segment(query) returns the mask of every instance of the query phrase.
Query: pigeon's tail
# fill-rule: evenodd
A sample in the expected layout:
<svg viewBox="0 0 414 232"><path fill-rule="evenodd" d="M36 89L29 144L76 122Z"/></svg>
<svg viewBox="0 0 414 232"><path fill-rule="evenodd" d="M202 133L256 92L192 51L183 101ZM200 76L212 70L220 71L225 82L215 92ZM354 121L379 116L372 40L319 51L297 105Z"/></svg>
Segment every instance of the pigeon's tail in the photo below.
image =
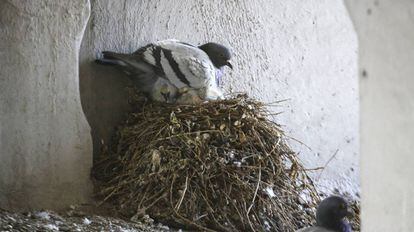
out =
<svg viewBox="0 0 414 232"><path fill-rule="evenodd" d="M134 54L124 54L107 51L103 51L102 54L102 58L95 61L99 64L115 66L119 68L128 75L134 84L137 88L145 93L149 93L154 90L152 90L155 83L158 79L158 76L155 71L154 67L142 60L140 55Z"/></svg>
<svg viewBox="0 0 414 232"><path fill-rule="evenodd" d="M121 61L129 58L133 55L127 54L117 53L109 51L103 51L102 54L104 59L113 60L117 60Z"/></svg>
<svg viewBox="0 0 414 232"><path fill-rule="evenodd" d="M106 65L113 65L126 66L126 63L121 60L122 59L117 58L117 55L121 55L123 54L118 54L113 52L105 51L103 52L102 53L102 58L96 59L95 62L99 64Z"/></svg>
<svg viewBox="0 0 414 232"><path fill-rule="evenodd" d="M126 65L124 63L117 60L109 59L102 58L100 59L96 59L95 62L99 64L106 65L117 65L122 66Z"/></svg>
<svg viewBox="0 0 414 232"><path fill-rule="evenodd" d="M118 66L124 71L128 74L141 74L145 73L150 74L154 73L154 68L149 64L142 60L140 56L132 54L124 54L107 51L102 51L103 58L99 59L96 60L97 63L105 65L113 65Z"/></svg>

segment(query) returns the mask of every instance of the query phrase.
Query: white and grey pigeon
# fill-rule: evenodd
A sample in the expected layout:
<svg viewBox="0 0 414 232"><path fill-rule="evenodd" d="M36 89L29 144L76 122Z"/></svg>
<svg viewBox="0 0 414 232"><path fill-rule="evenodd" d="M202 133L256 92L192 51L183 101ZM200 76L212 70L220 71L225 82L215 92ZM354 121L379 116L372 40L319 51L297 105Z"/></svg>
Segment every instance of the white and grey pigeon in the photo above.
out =
<svg viewBox="0 0 414 232"><path fill-rule="evenodd" d="M213 43L207 43L200 46L196 46L176 40L170 39L152 43L142 47L131 54L123 54L106 51L102 52L103 58L97 59L97 63L115 65L129 75L138 89L147 94L152 100L171 103L193 103L206 100L214 100L223 98L223 94L219 86L223 72L223 68L226 66L233 68L230 62L231 56L230 50L221 44Z"/></svg>
<svg viewBox="0 0 414 232"><path fill-rule="evenodd" d="M344 218L350 214L348 210L348 204L346 200L341 197L337 196L331 196L324 199L318 206L316 214L316 225L311 227L304 228L296 231L297 232L352 232L351 226L349 224Z"/></svg>

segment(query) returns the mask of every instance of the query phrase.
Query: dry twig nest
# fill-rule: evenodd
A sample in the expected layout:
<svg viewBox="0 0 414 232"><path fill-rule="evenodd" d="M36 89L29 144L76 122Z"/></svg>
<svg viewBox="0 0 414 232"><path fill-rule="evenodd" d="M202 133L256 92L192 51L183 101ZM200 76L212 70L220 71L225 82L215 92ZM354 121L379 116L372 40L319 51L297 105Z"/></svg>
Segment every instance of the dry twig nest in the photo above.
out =
<svg viewBox="0 0 414 232"><path fill-rule="evenodd" d="M179 106L156 103L146 103L140 100L136 101L139 111L130 114L128 120L119 131L117 149L101 158L94 168L94 175L100 182L99 194L104 200L118 206L117 210L127 216L138 216L147 214L158 221L183 228L207 231L279 231L288 232L310 224L314 221L314 210L318 197L311 181L298 160L296 153L291 150L279 125L269 120L265 104L251 99L244 95L239 95L231 99L204 103L200 105L183 105Z"/></svg>

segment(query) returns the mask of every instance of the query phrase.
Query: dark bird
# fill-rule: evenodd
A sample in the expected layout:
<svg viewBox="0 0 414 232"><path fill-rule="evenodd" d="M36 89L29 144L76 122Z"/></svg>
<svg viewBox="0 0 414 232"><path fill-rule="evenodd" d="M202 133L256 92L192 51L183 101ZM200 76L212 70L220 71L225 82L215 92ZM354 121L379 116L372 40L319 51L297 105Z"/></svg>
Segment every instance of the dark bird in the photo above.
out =
<svg viewBox="0 0 414 232"><path fill-rule="evenodd" d="M115 65L131 77L132 80L139 90L147 94L152 100L173 103L193 103L199 101L221 99L224 97L219 85L224 66L232 67L230 60L232 55L227 47L216 43L207 43L197 47L193 45L175 40L170 39L152 43L140 48L132 54L123 54L106 51L102 52L103 58L97 60L99 64Z"/></svg>
<svg viewBox="0 0 414 232"><path fill-rule="evenodd" d="M352 232L351 227L345 218L349 213L348 204L346 200L341 197L337 196L331 196L324 199L319 205L317 209L316 216L316 225L314 226L297 230L297 232Z"/></svg>

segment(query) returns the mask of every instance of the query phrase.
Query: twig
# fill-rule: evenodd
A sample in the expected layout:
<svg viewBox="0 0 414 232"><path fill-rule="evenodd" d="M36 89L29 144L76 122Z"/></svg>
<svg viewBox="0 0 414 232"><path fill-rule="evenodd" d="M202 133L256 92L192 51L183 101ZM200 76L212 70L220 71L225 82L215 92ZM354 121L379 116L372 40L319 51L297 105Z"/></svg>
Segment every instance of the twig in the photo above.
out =
<svg viewBox="0 0 414 232"><path fill-rule="evenodd" d="M309 146L297 139L287 135L285 135L286 137L295 141L309 149L311 151L313 151L312 148L309 147Z"/></svg>
<svg viewBox="0 0 414 232"><path fill-rule="evenodd" d="M253 196L252 202L247 211L247 216L249 215L250 211L254 204L254 202L256 198L259 188L259 187L261 180L261 163L259 166L259 172L257 185L255 190L254 197Z"/></svg>
<svg viewBox="0 0 414 232"><path fill-rule="evenodd" d="M317 181L319 181L321 176L322 176L323 173L325 169L328 165L335 157L337 154L339 150L338 148L335 152L325 164L322 169L322 170L319 175L317 179Z"/></svg>
<svg viewBox="0 0 414 232"><path fill-rule="evenodd" d="M183 192L179 201L175 207L175 210L178 211L179 211L179 209L181 205L187 190L188 184L188 176L186 176L185 184L185 188L184 188Z"/></svg>

